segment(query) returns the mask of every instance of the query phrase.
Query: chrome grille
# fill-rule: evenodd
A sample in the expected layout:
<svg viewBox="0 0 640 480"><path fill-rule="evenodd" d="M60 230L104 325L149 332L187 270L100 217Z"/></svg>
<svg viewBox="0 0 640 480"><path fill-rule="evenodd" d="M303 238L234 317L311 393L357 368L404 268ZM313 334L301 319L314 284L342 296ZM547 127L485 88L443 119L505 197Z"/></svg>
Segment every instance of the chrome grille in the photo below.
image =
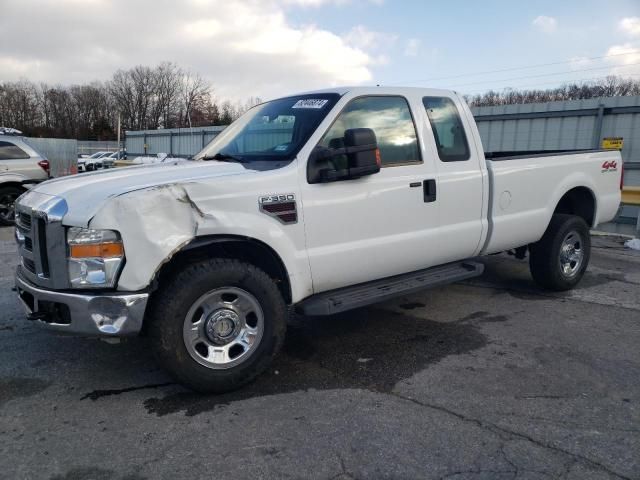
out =
<svg viewBox="0 0 640 480"><path fill-rule="evenodd" d="M27 279L39 286L55 289L68 287L66 268L66 251L65 230L62 224L62 218L67 210L66 202L61 198L30 191L22 197L16 205L16 239L18 243L18 251L21 258L22 271Z"/></svg>
<svg viewBox="0 0 640 480"><path fill-rule="evenodd" d="M22 257L22 265L30 272L34 274L36 273L36 268L35 263L30 259Z"/></svg>
<svg viewBox="0 0 640 480"><path fill-rule="evenodd" d="M25 230L30 230L31 228L31 216L23 212L19 212L16 217L16 224L18 228L21 228Z"/></svg>

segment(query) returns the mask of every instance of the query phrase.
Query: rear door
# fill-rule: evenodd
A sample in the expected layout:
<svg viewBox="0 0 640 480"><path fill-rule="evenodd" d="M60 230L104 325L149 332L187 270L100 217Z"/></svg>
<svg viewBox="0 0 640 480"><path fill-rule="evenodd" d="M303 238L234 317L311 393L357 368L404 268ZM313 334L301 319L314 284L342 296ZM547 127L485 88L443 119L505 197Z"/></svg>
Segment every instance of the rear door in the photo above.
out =
<svg viewBox="0 0 640 480"><path fill-rule="evenodd" d="M458 95L445 95L423 96L422 103L426 126L425 133L425 144L431 152L437 172L437 200L439 208L438 235L438 243L446 252L442 259L446 262L461 260L478 254L483 231L486 226L486 213L483 208L484 204L483 190L486 183L483 177L486 173L484 166L484 158L479 156L472 134L473 129Z"/></svg>
<svg viewBox="0 0 640 480"><path fill-rule="evenodd" d="M301 187L308 252L315 293L420 269L436 264L442 246L438 244L438 203L425 196L424 181L435 180L436 173L431 158L423 158L414 120L415 114L406 97L397 95L369 95L355 98L348 102L322 137L318 146L331 149L343 147L344 130L355 128L371 128L375 131L381 156L382 169L379 173L357 179L315 184L309 184L305 177ZM346 158L337 157L333 160L337 169ZM414 102L414 108L422 108L419 103Z"/></svg>

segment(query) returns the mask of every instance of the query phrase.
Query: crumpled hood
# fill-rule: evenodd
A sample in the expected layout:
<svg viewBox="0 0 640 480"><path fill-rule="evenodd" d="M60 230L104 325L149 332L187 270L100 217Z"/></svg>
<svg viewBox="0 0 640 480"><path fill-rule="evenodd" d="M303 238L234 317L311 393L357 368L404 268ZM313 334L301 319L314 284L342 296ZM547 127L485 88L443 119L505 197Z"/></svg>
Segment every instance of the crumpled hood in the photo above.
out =
<svg viewBox="0 0 640 480"><path fill-rule="evenodd" d="M138 190L157 186L190 182L231 175L246 174L254 172L238 164L213 161L203 162L199 161L170 163L146 165L135 167L118 168L50 180L36 186L32 190L49 195L64 198L68 206L68 212L64 219L65 224L77 226L85 226L108 199Z"/></svg>

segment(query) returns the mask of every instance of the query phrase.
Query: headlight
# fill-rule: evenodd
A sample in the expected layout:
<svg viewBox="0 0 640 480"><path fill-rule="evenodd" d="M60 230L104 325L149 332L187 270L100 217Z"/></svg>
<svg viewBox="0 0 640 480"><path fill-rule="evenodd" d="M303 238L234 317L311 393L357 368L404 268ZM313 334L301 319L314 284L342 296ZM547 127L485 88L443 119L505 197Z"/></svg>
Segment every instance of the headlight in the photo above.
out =
<svg viewBox="0 0 640 480"><path fill-rule="evenodd" d="M117 276L124 258L124 248L118 232L107 230L98 230L73 227L67 230L67 241L69 254L68 261L68 270L70 283L72 288L106 288L114 287Z"/></svg>

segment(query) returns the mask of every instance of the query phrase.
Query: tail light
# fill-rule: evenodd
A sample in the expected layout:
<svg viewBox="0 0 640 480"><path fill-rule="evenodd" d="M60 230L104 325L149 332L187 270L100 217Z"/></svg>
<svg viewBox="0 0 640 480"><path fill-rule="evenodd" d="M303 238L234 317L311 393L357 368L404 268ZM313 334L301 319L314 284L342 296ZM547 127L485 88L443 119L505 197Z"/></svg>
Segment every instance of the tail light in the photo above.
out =
<svg viewBox="0 0 640 480"><path fill-rule="evenodd" d="M42 160L38 162L38 165L48 174L46 175L50 175L50 164L48 160Z"/></svg>

